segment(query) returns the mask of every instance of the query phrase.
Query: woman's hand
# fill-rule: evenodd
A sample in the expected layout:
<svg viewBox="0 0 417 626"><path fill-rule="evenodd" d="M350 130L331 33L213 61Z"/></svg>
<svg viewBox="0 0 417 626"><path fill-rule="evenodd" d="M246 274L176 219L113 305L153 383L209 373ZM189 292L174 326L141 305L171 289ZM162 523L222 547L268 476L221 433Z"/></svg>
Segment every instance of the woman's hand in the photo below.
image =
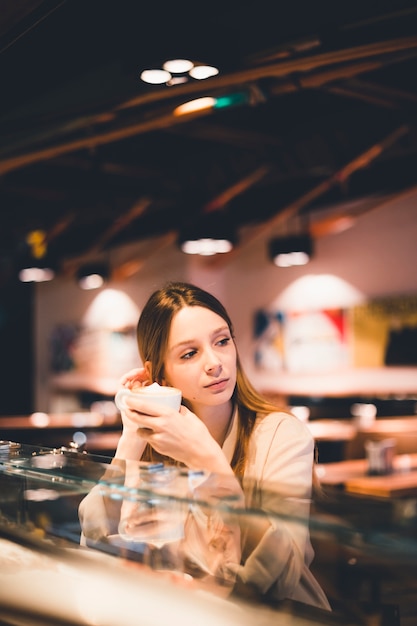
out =
<svg viewBox="0 0 417 626"><path fill-rule="evenodd" d="M138 424L131 411L122 410L121 413L123 431L118 443L115 455L115 459L121 459L126 460L139 461L144 451L147 442L139 436L138 429ZM143 367L130 370L119 379L117 391L124 388L130 389L150 383L146 369Z"/></svg>
<svg viewBox="0 0 417 626"><path fill-rule="evenodd" d="M124 374L120 379L118 385L118 389L123 388L134 389L135 387L142 386L146 384L149 384L153 381L149 380L148 374L145 368L141 367L142 368L135 368Z"/></svg>
<svg viewBox="0 0 417 626"><path fill-rule="evenodd" d="M182 405L179 412L144 399L142 395L126 398L126 408L124 412L131 426L135 424L139 435L146 441L159 453L170 457L182 463L191 468L213 472L231 474L232 470L220 447L211 435L205 424L193 413Z"/></svg>

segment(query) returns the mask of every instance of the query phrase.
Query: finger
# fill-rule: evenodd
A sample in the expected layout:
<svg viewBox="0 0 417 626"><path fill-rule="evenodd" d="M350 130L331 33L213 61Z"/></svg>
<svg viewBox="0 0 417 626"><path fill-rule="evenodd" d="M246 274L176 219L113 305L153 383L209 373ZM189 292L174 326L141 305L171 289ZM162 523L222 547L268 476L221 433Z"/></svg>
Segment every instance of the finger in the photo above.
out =
<svg viewBox="0 0 417 626"><path fill-rule="evenodd" d="M125 374L119 379L119 383L121 386L125 386L129 388L136 383L141 385L146 382L148 382L148 377L145 368L136 368L131 370Z"/></svg>
<svg viewBox="0 0 417 626"><path fill-rule="evenodd" d="M144 439L149 439L150 436L154 434L154 431L150 428L141 426L137 428L137 431L138 435Z"/></svg>
<svg viewBox="0 0 417 626"><path fill-rule="evenodd" d="M152 400L143 399L145 394L137 394L133 393L125 398L125 407L136 413L138 415L142 416L146 419L151 419L153 420L158 417L169 417L173 415L177 416L179 412L169 407Z"/></svg>

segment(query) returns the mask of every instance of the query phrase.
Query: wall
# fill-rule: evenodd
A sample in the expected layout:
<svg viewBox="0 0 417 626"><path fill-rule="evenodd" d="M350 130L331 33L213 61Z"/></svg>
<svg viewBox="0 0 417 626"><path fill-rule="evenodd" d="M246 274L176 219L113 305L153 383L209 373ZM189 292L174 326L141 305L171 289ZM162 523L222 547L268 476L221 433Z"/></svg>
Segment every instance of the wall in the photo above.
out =
<svg viewBox="0 0 417 626"><path fill-rule="evenodd" d="M238 345L245 368L259 387L263 382L252 366L253 337L252 332L254 311L274 305L284 309L335 306L350 306L370 298L417 293L417 192L406 200L389 202L359 217L352 228L341 233L317 238L314 258L307 266L299 268L277 268L267 258L265 242L258 242L246 246L224 266L208 266L199 260L182 254L173 247L160 252L157 256L149 258L139 273L122 283L110 285L124 291L141 307L151 291L169 279L189 280L211 291L223 301L234 321ZM37 286L36 301L36 372L36 404L38 410L49 410L48 340L52 328L60 323L81 320L97 292L83 292L70 280L61 279ZM274 387L274 379L270 377L266 386Z"/></svg>

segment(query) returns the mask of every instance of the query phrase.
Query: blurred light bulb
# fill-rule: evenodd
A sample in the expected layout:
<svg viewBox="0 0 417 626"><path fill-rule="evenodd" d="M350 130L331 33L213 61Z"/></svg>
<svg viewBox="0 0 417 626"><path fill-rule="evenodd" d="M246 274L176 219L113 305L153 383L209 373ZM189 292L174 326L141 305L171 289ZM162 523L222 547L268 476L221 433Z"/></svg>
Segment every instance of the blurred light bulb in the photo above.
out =
<svg viewBox="0 0 417 626"><path fill-rule="evenodd" d="M170 73L164 70L156 69L151 70L145 70L141 73L140 78L145 82L151 84L162 84L168 82L172 78Z"/></svg>
<svg viewBox="0 0 417 626"><path fill-rule="evenodd" d="M201 66L196 66L191 69L189 73L191 77L197 80L202 80L216 75L220 72L215 66L199 65Z"/></svg>
<svg viewBox="0 0 417 626"><path fill-rule="evenodd" d="M194 64L190 60L182 59L174 59L166 61L163 65L163 69L168 72L172 74L178 74L187 72L192 70Z"/></svg>

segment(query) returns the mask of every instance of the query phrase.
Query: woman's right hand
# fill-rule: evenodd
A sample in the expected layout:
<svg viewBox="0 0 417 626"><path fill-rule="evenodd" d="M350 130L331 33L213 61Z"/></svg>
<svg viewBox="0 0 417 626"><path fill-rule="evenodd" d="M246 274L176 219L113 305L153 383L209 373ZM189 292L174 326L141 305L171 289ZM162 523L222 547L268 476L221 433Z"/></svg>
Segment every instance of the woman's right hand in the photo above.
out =
<svg viewBox="0 0 417 626"><path fill-rule="evenodd" d="M147 443L139 435L137 421L130 418L127 411L122 410L121 415L123 430L119 440L115 457L121 459L139 461ZM138 386L142 386L151 382L148 377L148 373L144 367L132 369L126 373L119 379L118 383L117 392L121 389L133 389Z"/></svg>
<svg viewBox="0 0 417 626"><path fill-rule="evenodd" d="M141 386L148 384L152 382L149 378L147 370L143 367L132 369L126 373L119 379L118 386L118 390L122 388L132 389L136 387Z"/></svg>

